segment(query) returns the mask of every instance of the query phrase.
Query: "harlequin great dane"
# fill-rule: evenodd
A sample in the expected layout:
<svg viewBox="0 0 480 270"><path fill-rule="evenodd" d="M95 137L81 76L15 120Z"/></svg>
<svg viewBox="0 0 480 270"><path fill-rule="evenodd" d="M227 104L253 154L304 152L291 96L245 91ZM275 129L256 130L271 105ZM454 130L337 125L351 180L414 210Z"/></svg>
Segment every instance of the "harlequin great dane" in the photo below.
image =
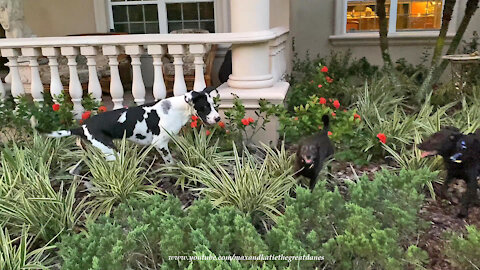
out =
<svg viewBox="0 0 480 270"><path fill-rule="evenodd" d="M46 135L50 137L58 138L72 135L76 135L89 142L104 153L107 160L115 160L115 152L116 148L113 142L114 139L121 139L125 135L127 139L141 145L153 145L159 152L166 163L173 163L172 157L168 148L168 143L170 139L170 134L177 134L193 115L200 117L206 124L213 124L220 121L220 117L214 106L214 101L210 94L216 88L208 87L200 92L192 91L180 96L168 98L157 102L129 108L124 108L106 112L96 115L84 121L81 127L75 129L56 131Z"/></svg>

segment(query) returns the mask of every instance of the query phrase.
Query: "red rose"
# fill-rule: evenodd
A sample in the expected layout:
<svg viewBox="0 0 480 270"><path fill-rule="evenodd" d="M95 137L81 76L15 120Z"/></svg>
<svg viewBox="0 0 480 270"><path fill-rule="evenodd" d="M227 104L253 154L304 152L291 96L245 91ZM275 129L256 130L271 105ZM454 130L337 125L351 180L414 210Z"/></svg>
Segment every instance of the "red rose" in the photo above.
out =
<svg viewBox="0 0 480 270"><path fill-rule="evenodd" d="M53 104L52 107L53 111L58 111L60 108L60 104Z"/></svg>
<svg viewBox="0 0 480 270"><path fill-rule="evenodd" d="M320 84L319 83L318 88L322 88L323 86L324 85Z"/></svg>
<svg viewBox="0 0 480 270"><path fill-rule="evenodd" d="M321 72L325 73L328 72L328 67L327 66L323 66L321 70Z"/></svg>
<svg viewBox="0 0 480 270"><path fill-rule="evenodd" d="M354 115L354 119L358 119L361 120L361 116L359 114L355 113Z"/></svg>
<svg viewBox="0 0 480 270"><path fill-rule="evenodd" d="M339 109L340 105L339 101L337 100L336 99L333 103L333 106L337 109Z"/></svg>
<svg viewBox="0 0 480 270"><path fill-rule="evenodd" d="M244 119L241 120L242 124L246 126L248 126L250 124L249 120L244 118Z"/></svg>
<svg viewBox="0 0 480 270"><path fill-rule="evenodd" d="M82 117L83 120L85 120L89 118L90 118L91 114L91 112L89 111L87 111L83 113L81 117Z"/></svg>
<svg viewBox="0 0 480 270"><path fill-rule="evenodd" d="M225 128L225 123L221 121L219 122L218 123L218 124L222 129Z"/></svg>
<svg viewBox="0 0 480 270"><path fill-rule="evenodd" d="M386 135L382 133L378 133L377 136L377 137L381 143L382 142L384 144L385 144L387 139Z"/></svg>
<svg viewBox="0 0 480 270"><path fill-rule="evenodd" d="M197 126L197 121L192 121L190 125L192 129L193 128L196 128Z"/></svg>
<svg viewBox="0 0 480 270"><path fill-rule="evenodd" d="M332 83L334 80L328 76L326 76L326 80L328 83Z"/></svg>
<svg viewBox="0 0 480 270"><path fill-rule="evenodd" d="M247 119L250 123L253 123L254 121L254 119L250 117Z"/></svg>
<svg viewBox="0 0 480 270"><path fill-rule="evenodd" d="M322 96L319 100L319 103L322 104L326 104L327 100L324 98Z"/></svg>
<svg viewBox="0 0 480 270"><path fill-rule="evenodd" d="M106 112L107 110L108 109L104 106L100 106L98 109L98 112Z"/></svg>
<svg viewBox="0 0 480 270"><path fill-rule="evenodd" d="M328 136L331 136L333 133L330 131L328 131L327 135L328 133Z"/></svg>
<svg viewBox="0 0 480 270"><path fill-rule="evenodd" d="M211 133L209 130L206 130L206 134L208 137Z"/></svg>
<svg viewBox="0 0 480 270"><path fill-rule="evenodd" d="M194 115L191 116L192 121L197 121L198 117Z"/></svg>
<svg viewBox="0 0 480 270"><path fill-rule="evenodd" d="M336 113L334 112L331 113L332 117L336 117Z"/></svg>

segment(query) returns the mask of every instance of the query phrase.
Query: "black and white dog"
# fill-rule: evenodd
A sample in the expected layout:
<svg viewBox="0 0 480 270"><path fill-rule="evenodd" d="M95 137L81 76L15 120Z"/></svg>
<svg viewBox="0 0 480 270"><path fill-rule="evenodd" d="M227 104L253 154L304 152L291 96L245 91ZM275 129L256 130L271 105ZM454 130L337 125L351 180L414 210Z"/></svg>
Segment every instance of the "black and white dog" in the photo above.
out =
<svg viewBox="0 0 480 270"><path fill-rule="evenodd" d="M173 163L172 157L168 148L168 143L170 139L170 134L177 134L184 125L188 122L192 115L196 115L204 122L208 124L214 124L220 120L220 114L215 110L214 101L210 94L216 88L208 87L200 92L192 91L180 96L172 97L156 102L135 107L119 109L102 113L85 120L81 127L75 129L56 131L46 135L50 137L58 138L72 135L76 135L89 142L104 153L107 160L115 160L115 146L113 142L114 139L121 139L125 135L127 139L141 145L153 145L159 152L166 163Z"/></svg>

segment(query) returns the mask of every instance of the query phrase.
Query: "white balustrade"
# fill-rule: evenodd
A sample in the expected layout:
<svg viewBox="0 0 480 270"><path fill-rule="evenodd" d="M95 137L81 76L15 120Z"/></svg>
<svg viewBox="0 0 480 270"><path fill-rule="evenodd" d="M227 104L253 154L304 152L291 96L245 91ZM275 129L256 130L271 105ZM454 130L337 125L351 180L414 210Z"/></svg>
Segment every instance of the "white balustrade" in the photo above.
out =
<svg viewBox="0 0 480 270"><path fill-rule="evenodd" d="M58 97L63 91L63 85L62 85L59 73L59 69L58 58L60 55L60 50L59 48L51 47L46 47L42 48L42 54L48 58L49 59L50 75L50 94L55 102L59 102Z"/></svg>
<svg viewBox="0 0 480 270"><path fill-rule="evenodd" d="M233 73L230 80L233 87L237 81L246 88L267 87L272 77L274 81L281 80L286 72L286 45L289 31L283 27L268 30L232 33L198 34L157 34L135 35L56 37L4 39L0 40L0 51L3 57L8 57L10 71L9 80L12 97L18 102L18 97L25 94L22 78L30 76L31 95L36 102L43 101L43 83L50 83L50 94L55 100L64 90L61 80L65 75L69 77L68 92L73 103L75 116L79 118L84 110L82 106L83 92L79 74L87 82L83 75L88 66L88 91L96 101L102 101L102 92L99 75L108 76L102 68L110 68L110 94L115 109L122 108L125 97L124 88L120 76L118 57L124 53L130 56L132 72L132 93L135 103L139 105L146 103L147 90L152 91L155 101L166 98L167 90L164 78L164 63L167 53L172 56L175 71L173 89L173 95L178 96L187 92L184 71L184 58L187 52L194 58L195 76L193 90L200 91L206 87L204 58L212 44L234 45L237 54L233 61L238 61L238 51L249 58L233 64ZM153 85L151 90L145 86L142 70L141 56L149 54L153 59ZM249 49L259 47L269 49L269 64L249 53ZM49 59L50 82L43 77L44 68L39 68L38 58L43 55ZM68 59L68 74L62 74L63 67L58 66L63 55ZM25 67L19 68L19 59L29 61L30 73L25 75ZM87 67L77 65L77 58L80 54L87 58ZM103 54L108 58L108 66L100 66L99 56ZM0 81L0 99L5 97L5 90ZM259 68L262 72L250 72ZM248 59L256 60L250 63ZM262 62L258 67L257 62Z"/></svg>
<svg viewBox="0 0 480 270"><path fill-rule="evenodd" d="M190 53L195 57L194 61L195 69L195 78L193 90L196 91L202 91L206 86L204 74L204 62L203 57L206 52L206 48L205 45L201 44L193 44L189 46Z"/></svg>
<svg viewBox="0 0 480 270"><path fill-rule="evenodd" d="M110 72L111 79L110 84L110 94L112 98L112 101L114 105L113 109L123 108L123 99L124 91L120 76L118 65L119 65L118 58L120 51L118 46L112 46L108 45L103 47L103 54L108 56L109 60Z"/></svg>
<svg viewBox="0 0 480 270"><path fill-rule="evenodd" d="M92 98L98 102L100 102L101 101L102 91L101 87L97 73L96 61L95 57L97 56L98 52L98 51L97 47L92 46L88 47L85 46L80 48L81 54L85 56L87 59L87 63L89 75L88 88L88 93L91 94Z"/></svg>
<svg viewBox="0 0 480 270"><path fill-rule="evenodd" d="M66 56L68 60L69 72L69 92L73 105L73 110L74 114L77 119L81 118L81 114L83 113L84 109L82 105L83 90L79 78L77 68L77 63L76 58L79 54L79 47L61 47L61 51L62 55Z"/></svg>
<svg viewBox="0 0 480 270"><path fill-rule="evenodd" d="M183 45L178 45L174 44L176 45L168 45L168 53L172 55L174 59L173 63L175 67L175 76L173 90L174 95L176 96L185 94L187 91L187 89L184 77L183 63L183 59L182 59L185 52L185 46Z"/></svg>
<svg viewBox="0 0 480 270"><path fill-rule="evenodd" d="M30 88L32 97L35 102L43 102L43 87L39 72L39 65L37 60L40 55L41 57L40 48L21 48L22 55L28 57L29 61L29 65L31 70L31 84Z"/></svg>
<svg viewBox="0 0 480 270"><path fill-rule="evenodd" d="M137 105L141 105L145 103L145 86L143 80L141 69L141 63L140 58L144 53L143 46L137 45L129 45L125 46L125 50L126 54L130 55L132 60L131 61L133 78L132 85L132 94Z"/></svg>
<svg viewBox="0 0 480 270"><path fill-rule="evenodd" d="M19 71L18 67L19 65L17 60L19 55L20 55L19 51L21 50L17 49L13 49L11 48L3 49L2 47L1 51L2 55L8 59L9 60L8 65L10 69L11 83L11 93L14 98L15 102L18 102L18 98L23 95L25 94L25 92L22 81L21 80Z"/></svg>
<svg viewBox="0 0 480 270"><path fill-rule="evenodd" d="M163 66L162 57L165 53L164 47L160 45L148 45L147 49L149 54L152 55L153 59L154 73L153 94L155 101L160 100L166 98L166 88L164 79L163 74Z"/></svg>

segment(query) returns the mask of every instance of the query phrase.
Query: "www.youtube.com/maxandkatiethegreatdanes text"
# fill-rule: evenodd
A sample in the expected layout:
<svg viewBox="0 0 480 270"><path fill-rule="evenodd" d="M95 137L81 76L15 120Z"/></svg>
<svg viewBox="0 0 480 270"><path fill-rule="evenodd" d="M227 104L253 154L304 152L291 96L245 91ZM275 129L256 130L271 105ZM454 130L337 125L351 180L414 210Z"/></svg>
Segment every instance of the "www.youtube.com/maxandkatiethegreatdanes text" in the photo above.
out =
<svg viewBox="0 0 480 270"><path fill-rule="evenodd" d="M207 256L203 255L199 256L169 256L168 259L171 260L177 260L186 261L184 260L193 261L206 261L210 260L233 261L266 261L279 260L291 262L292 261L323 261L325 257L321 256L315 256L307 255L295 256L275 255L267 255L259 254L261 255L251 256L235 255L221 256L211 255Z"/></svg>

